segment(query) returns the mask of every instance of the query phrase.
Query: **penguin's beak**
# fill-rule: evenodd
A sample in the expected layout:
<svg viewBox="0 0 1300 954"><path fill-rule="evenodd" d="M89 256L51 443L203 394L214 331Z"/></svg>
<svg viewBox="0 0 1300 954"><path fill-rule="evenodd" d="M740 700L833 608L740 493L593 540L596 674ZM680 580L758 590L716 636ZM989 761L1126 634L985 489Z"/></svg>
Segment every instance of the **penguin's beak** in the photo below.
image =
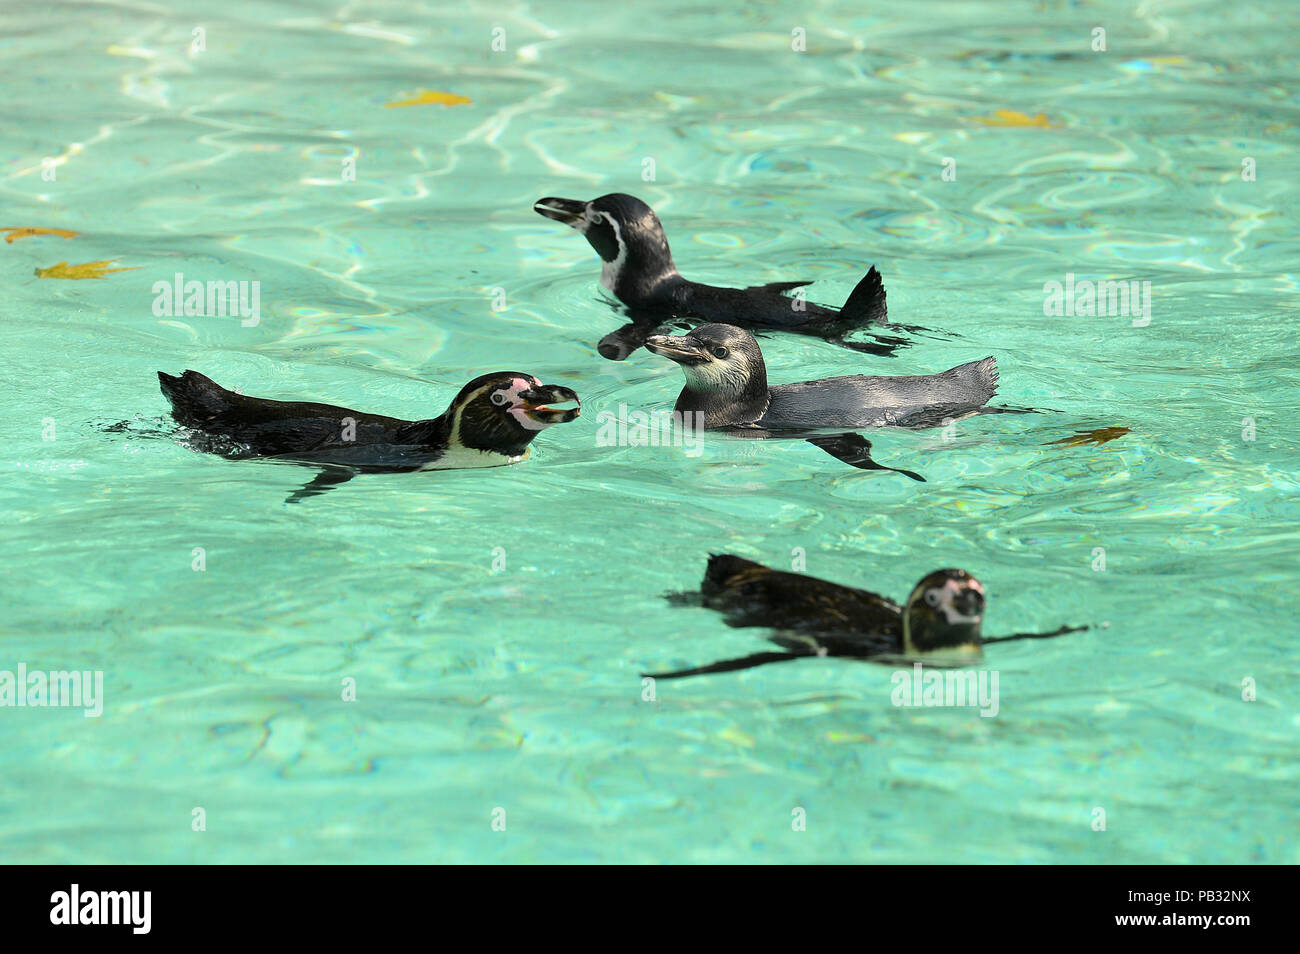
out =
<svg viewBox="0 0 1300 954"><path fill-rule="evenodd" d="M645 339L645 347L652 352L682 365L698 365L706 363L709 359L703 348L683 336L653 335Z"/></svg>
<svg viewBox="0 0 1300 954"><path fill-rule="evenodd" d="M528 417L539 423L549 425L569 422L580 416L581 406L579 396L572 390L563 386L542 385L519 393L519 398L524 402L521 406ZM576 403L577 407L560 409L549 407L550 403Z"/></svg>
<svg viewBox="0 0 1300 954"><path fill-rule="evenodd" d="M548 197L538 200L534 205L534 211L548 218L561 222L574 228L578 228L585 219L585 215L588 203L584 201L561 198Z"/></svg>

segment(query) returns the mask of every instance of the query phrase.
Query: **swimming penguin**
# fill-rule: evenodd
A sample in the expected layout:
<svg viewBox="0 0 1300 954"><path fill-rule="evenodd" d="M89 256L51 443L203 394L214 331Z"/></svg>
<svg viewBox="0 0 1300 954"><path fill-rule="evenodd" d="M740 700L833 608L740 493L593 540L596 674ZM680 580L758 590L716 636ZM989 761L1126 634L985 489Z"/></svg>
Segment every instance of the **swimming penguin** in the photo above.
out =
<svg viewBox="0 0 1300 954"><path fill-rule="evenodd" d="M821 428L895 426L913 428L938 426L977 412L997 391L998 372L992 356L955 367L939 374L906 376L844 376L769 387L762 353L754 337L739 327L715 323L701 326L681 336L654 335L646 338L646 348L681 365L687 381L675 404L676 413L702 415L705 428L728 430L740 437L745 429L757 429L764 436L800 436L843 461L864 469L884 469L869 459L870 442L856 434L809 436L802 433ZM917 480L925 479L907 471L898 471Z"/></svg>
<svg viewBox="0 0 1300 954"><path fill-rule="evenodd" d="M162 392L171 404L174 420L204 436L198 448L232 459L266 459L322 467L321 474L290 498L291 503L319 493L362 472L393 472L499 466L519 462L529 456L531 441L545 428L574 420L580 413L579 397L569 388L544 384L532 375L516 372L497 372L477 377L464 386L441 415L427 420L407 421L319 403L287 402L250 397L223 388L202 374L187 369L180 377L158 372ZM548 403L578 403L575 408L555 409Z"/></svg>
<svg viewBox="0 0 1300 954"><path fill-rule="evenodd" d="M967 665L981 659L983 645L1022 639L1050 638L1089 629L1084 627L1063 627L1047 633L986 638L981 635L986 593L981 583L963 569L936 569L921 579L902 606L878 594L800 574L775 570L739 556L711 554L699 594L676 595L669 598L682 605L701 605L723 612L729 625L738 627L763 626L784 631L770 638L785 651L760 653L684 670L643 675L663 679L730 671L811 656L838 656L895 663L903 659L941 665Z"/></svg>
<svg viewBox="0 0 1300 954"><path fill-rule="evenodd" d="M634 321L603 339L597 350L608 359L624 360L668 317L689 317L753 328L770 328L821 337L852 349L878 354L890 354L906 341L893 336L879 336L875 343L844 341L847 332L874 324L887 325L886 293L880 275L873 266L838 310L781 294L812 283L807 281L778 282L738 289L711 286L686 280L677 271L660 220L646 203L630 195L614 193L589 201L549 197L536 201L534 211L581 231L603 261L601 283L627 307Z"/></svg>

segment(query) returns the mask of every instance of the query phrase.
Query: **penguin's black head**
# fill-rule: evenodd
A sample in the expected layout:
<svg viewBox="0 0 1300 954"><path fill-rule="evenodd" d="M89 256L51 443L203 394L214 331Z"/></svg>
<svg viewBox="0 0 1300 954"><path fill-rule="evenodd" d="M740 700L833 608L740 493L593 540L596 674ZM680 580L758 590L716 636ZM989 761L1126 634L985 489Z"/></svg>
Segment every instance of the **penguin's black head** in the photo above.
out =
<svg viewBox="0 0 1300 954"><path fill-rule="evenodd" d="M721 392L739 395L749 391L757 381L765 393L767 386L765 366L761 351L755 339L742 328L725 324L711 323L698 327L683 336L653 335L646 339L645 348L682 366L690 389L698 391Z"/></svg>
<svg viewBox="0 0 1300 954"><path fill-rule="evenodd" d="M565 387L544 384L536 377L518 372L494 372L476 378L465 385L453 400L444 415L449 422L450 442L470 449L493 452L513 457L522 455L540 431L555 424L572 421L580 415L581 405L576 393ZM547 406L551 403L577 403L575 408L558 409Z"/></svg>
<svg viewBox="0 0 1300 954"><path fill-rule="evenodd" d="M602 260L602 284L624 300L632 304L638 296L650 294L657 283L677 273L662 225L653 210L644 202L630 195L613 193L588 201L549 197L538 200L533 209L544 216L569 225L582 233Z"/></svg>
<svg viewBox="0 0 1300 954"><path fill-rule="evenodd" d="M934 654L979 658L982 653L981 627L985 606L984 588L980 582L964 570L945 569L932 572L920 581L909 596L903 612L904 650L908 656Z"/></svg>

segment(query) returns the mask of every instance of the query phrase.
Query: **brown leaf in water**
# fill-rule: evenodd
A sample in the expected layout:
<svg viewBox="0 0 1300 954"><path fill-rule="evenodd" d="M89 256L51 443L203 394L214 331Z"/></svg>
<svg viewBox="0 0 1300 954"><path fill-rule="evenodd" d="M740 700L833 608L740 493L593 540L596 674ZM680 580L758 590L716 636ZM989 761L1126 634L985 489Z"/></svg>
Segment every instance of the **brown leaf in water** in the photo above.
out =
<svg viewBox="0 0 1300 954"><path fill-rule="evenodd" d="M70 239L80 234L74 231L53 228L33 227L0 227L0 232L10 233L5 238L6 243L13 243L16 239L42 235L55 235Z"/></svg>
<svg viewBox="0 0 1300 954"><path fill-rule="evenodd" d="M1088 431L1081 431L1069 437L1047 443L1047 445L1078 446L1089 443L1099 446L1104 443L1111 441L1131 432L1129 428L1117 426L1111 426Z"/></svg>
<svg viewBox="0 0 1300 954"><path fill-rule="evenodd" d="M66 279L70 280L103 278L106 274L130 270L135 270L140 267L112 268L106 268L115 260L108 260L75 265L70 265L65 261L43 269L39 268L35 269L36 278Z"/></svg>

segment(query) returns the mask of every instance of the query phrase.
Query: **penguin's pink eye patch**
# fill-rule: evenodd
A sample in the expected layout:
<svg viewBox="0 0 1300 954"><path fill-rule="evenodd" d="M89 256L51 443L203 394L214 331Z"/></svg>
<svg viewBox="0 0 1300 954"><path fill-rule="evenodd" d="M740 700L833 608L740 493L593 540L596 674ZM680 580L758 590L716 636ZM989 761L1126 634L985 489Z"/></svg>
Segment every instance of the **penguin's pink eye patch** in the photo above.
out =
<svg viewBox="0 0 1300 954"><path fill-rule="evenodd" d="M964 580L946 580L941 588L928 590L925 596L926 603L941 611L949 623L967 623L978 622L983 613L985 598L984 588L977 580L971 578Z"/></svg>
<svg viewBox="0 0 1300 954"><path fill-rule="evenodd" d="M509 386L499 388L491 393L490 398L491 403L501 408L511 408L523 406L527 403L522 397L523 393L531 390L541 383L531 379L520 377L516 377L510 380Z"/></svg>

